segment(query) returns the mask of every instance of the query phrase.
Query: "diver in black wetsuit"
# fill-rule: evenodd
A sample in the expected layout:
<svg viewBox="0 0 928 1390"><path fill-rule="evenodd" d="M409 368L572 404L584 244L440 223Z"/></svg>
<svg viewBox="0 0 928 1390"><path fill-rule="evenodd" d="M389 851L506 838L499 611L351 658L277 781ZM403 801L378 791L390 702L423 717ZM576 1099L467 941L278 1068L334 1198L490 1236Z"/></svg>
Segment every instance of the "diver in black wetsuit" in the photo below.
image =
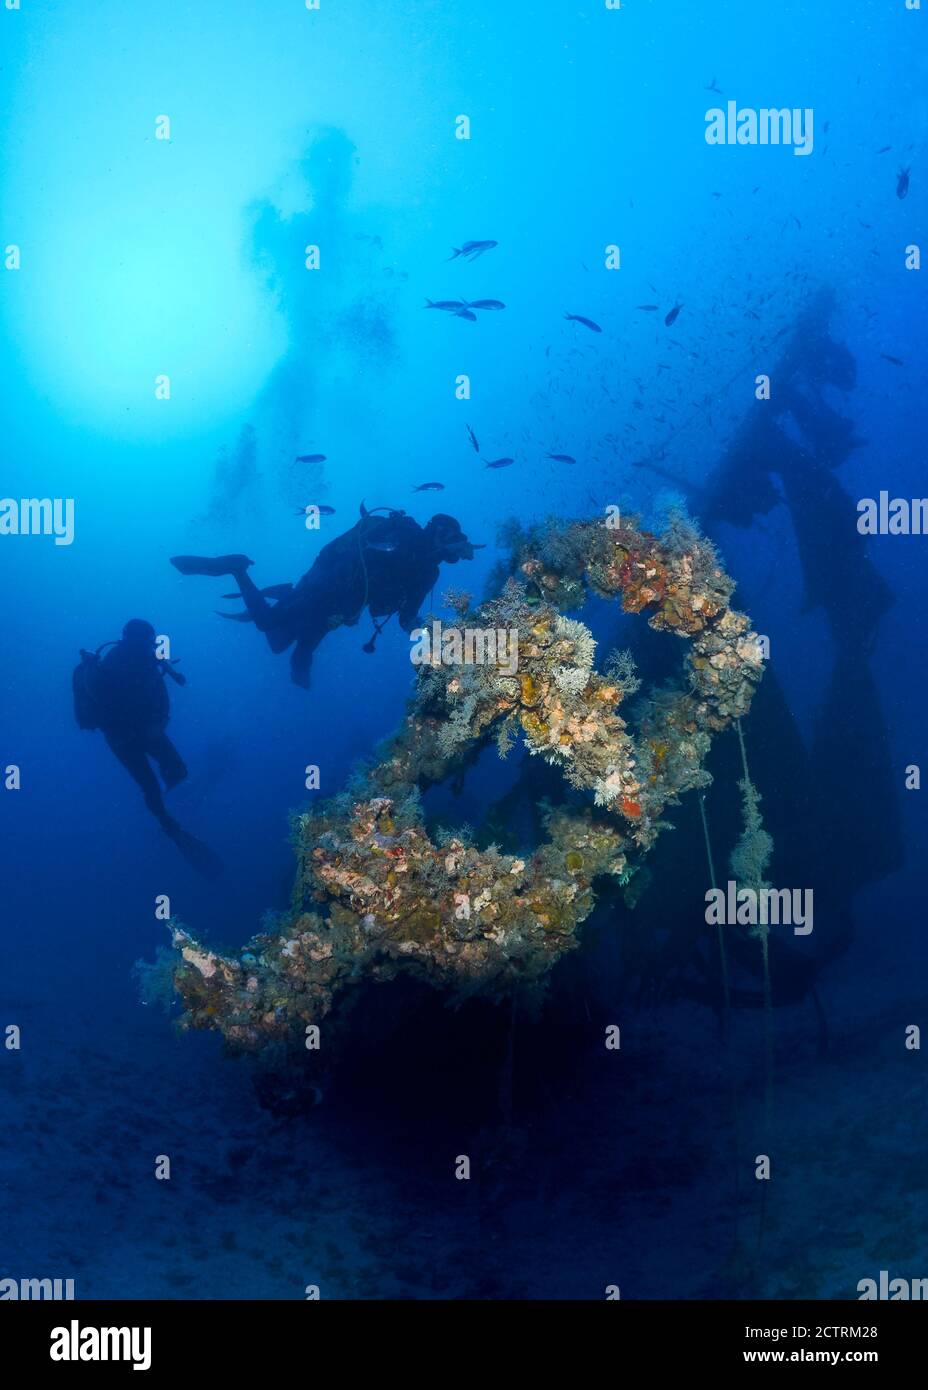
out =
<svg viewBox="0 0 928 1390"><path fill-rule="evenodd" d="M121 640L110 644L106 655L81 651L81 662L74 672L73 687L76 719L81 728L101 730L111 751L141 789L147 808L186 858L199 872L211 875L221 870L221 862L211 849L184 830L167 811L153 763L157 766L166 790L171 790L187 776L187 767L166 732L170 716L170 703L163 677L169 676L180 685L187 683L168 660L159 660L155 654L156 632L150 623L134 618L125 625Z"/></svg>
<svg viewBox="0 0 928 1390"><path fill-rule="evenodd" d="M259 590L246 572L253 562L242 554L217 557L177 556L170 561L182 574L233 575L247 610L244 614L223 614L239 621L251 621L263 632L273 653L282 652L293 644L290 662L293 682L309 689L311 662L316 648L329 631L343 625L354 626L366 607L374 621L375 633L363 650L370 652L387 619L396 612L400 627L408 634L418 623L420 606L438 580L440 564L473 558L475 549L453 517L437 513L424 528L404 513L386 508L368 512L362 505L360 521L350 530L323 547L309 571L296 583Z"/></svg>
<svg viewBox="0 0 928 1390"><path fill-rule="evenodd" d="M695 484L647 461L643 465L685 491L702 526L716 540L719 524L747 529L782 505L789 515L803 580L805 608L821 610L830 640L824 659L832 667L807 739L803 733L778 678L776 653L757 689L745 728L751 777L762 796L761 813L774 844L770 873L776 883L813 889L816 901L815 930L808 939L771 931L768 942L772 1003L789 1004L811 994L824 967L853 940L856 893L899 869L904 859L900 808L885 716L871 662L880 623L893 601L892 592L867 553L867 541L857 532L857 507L837 472L863 442L835 402L836 393L850 393L856 384L856 359L830 328L837 302L829 291L814 295L785 340L782 356L773 369L774 395L762 409L754 409L704 483ZM627 973L653 982L673 978L675 988L696 998L721 1000L717 947L696 917L679 911L679 901L696 902L705 891L705 870L700 862L704 832L711 835L722 880L726 855L743 828L738 784L743 772L737 738L719 738L706 764L716 782L703 802L709 820L704 831L697 803L683 806L677 826L692 837L693 854L687 859L670 840L657 844L649 865L653 885L636 908L637 932L625 945ZM762 963L756 940L728 927L725 937L735 1002L763 1004L763 991L750 980L759 976ZM640 666L656 680L673 675L674 655L647 629L633 644ZM750 575L738 583L753 621L763 623L764 598L752 600ZM530 806L551 795L535 767L526 799ZM513 805L504 805L499 819L512 822ZM695 962L700 978L694 983L686 974ZM739 969L750 986L740 989Z"/></svg>

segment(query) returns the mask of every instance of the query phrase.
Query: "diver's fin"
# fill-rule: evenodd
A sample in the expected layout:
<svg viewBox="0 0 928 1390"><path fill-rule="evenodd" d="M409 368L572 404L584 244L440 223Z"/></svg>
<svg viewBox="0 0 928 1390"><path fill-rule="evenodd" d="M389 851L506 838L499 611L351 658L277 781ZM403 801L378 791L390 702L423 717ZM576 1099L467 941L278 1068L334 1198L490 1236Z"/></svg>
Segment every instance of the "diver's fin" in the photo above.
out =
<svg viewBox="0 0 928 1390"><path fill-rule="evenodd" d="M184 575L200 575L216 577L240 573L255 563L243 554L231 554L217 557L208 557L185 555L171 557L170 563Z"/></svg>
<svg viewBox="0 0 928 1390"><path fill-rule="evenodd" d="M216 878L223 872L224 866L218 854L203 842L178 826L170 836L186 861L199 873L208 878Z"/></svg>
<svg viewBox="0 0 928 1390"><path fill-rule="evenodd" d="M294 587L292 583L282 583L277 585L269 586L260 590L261 597L267 598L280 599L289 595L292 591ZM240 592L236 591L222 596L226 600L240 600L244 597Z"/></svg>

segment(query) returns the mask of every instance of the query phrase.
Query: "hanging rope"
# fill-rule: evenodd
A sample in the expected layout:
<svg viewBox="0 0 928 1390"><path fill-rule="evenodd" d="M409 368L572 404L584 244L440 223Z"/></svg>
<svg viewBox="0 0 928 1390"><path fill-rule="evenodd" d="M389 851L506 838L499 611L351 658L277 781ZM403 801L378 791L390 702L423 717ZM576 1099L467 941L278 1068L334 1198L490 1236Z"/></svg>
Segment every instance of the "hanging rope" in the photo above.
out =
<svg viewBox="0 0 928 1390"><path fill-rule="evenodd" d="M772 992L769 963L768 926L759 924L758 934L761 944L763 968L764 1040L765 1068L765 1127L769 1129L771 1116L773 1079ZM744 736L740 719L734 721L739 741L745 787L753 789L748 766Z"/></svg>
<svg viewBox="0 0 928 1390"><path fill-rule="evenodd" d="M722 1029L723 1038L727 1043L729 1031L730 997L728 969L722 922L718 921L717 926L723 1000ZM705 806L705 793L700 791L699 802L711 887L715 892L717 884Z"/></svg>

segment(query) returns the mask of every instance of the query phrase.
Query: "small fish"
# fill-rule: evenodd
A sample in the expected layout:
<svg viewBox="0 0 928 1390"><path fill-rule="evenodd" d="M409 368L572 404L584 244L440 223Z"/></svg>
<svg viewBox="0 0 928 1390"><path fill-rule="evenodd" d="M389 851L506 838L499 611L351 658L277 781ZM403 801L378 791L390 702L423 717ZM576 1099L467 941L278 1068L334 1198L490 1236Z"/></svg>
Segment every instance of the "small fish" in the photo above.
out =
<svg viewBox="0 0 928 1390"><path fill-rule="evenodd" d="M364 549L371 550L379 553L390 554L397 550L397 542L388 540L377 541L366 542Z"/></svg>
<svg viewBox="0 0 928 1390"><path fill-rule="evenodd" d="M413 487L413 492L431 491L444 490L445 485L439 482L427 482Z"/></svg>
<svg viewBox="0 0 928 1390"><path fill-rule="evenodd" d="M571 465L576 464L576 459L570 455L548 453L546 457L554 461Z"/></svg>
<svg viewBox="0 0 928 1390"><path fill-rule="evenodd" d="M322 454L308 454L310 455L297 456L295 461L299 463L314 464L326 461L326 456Z"/></svg>
<svg viewBox="0 0 928 1390"><path fill-rule="evenodd" d="M881 147L876 153L879 155L881 155L892 150L892 145Z"/></svg>
<svg viewBox="0 0 928 1390"><path fill-rule="evenodd" d="M295 514L303 516L309 513L310 507L315 507L321 516L330 516L335 514L335 508L325 504L307 504L306 506L298 509Z"/></svg>
<svg viewBox="0 0 928 1390"><path fill-rule="evenodd" d="M468 425L465 426L470 443L474 450L479 454L480 450L477 438L472 428Z"/></svg>
<svg viewBox="0 0 928 1390"><path fill-rule="evenodd" d="M602 330L600 326L590 319L583 316L565 312L564 318L569 321L573 321L579 323L597 333L601 333Z"/></svg>
<svg viewBox="0 0 928 1390"><path fill-rule="evenodd" d="M431 309L435 309L455 312L466 307L465 301L461 300L438 301L434 302L427 299L424 307Z"/></svg>
<svg viewBox="0 0 928 1390"><path fill-rule="evenodd" d="M462 256L473 261L487 251L496 247L498 243L493 240L476 240L474 241L465 241L460 248L453 248L453 255L447 259L452 260Z"/></svg>
<svg viewBox="0 0 928 1390"><path fill-rule="evenodd" d="M676 320L683 306L681 303L677 303L666 315L664 320L665 326L671 326Z"/></svg>
<svg viewBox="0 0 928 1390"><path fill-rule="evenodd" d="M497 460L489 461L484 466L489 469L500 469L512 465L515 460L510 457L504 457Z"/></svg>
<svg viewBox="0 0 928 1390"><path fill-rule="evenodd" d="M635 307L638 310L650 312L658 310L659 306L655 304L642 304Z"/></svg>
<svg viewBox="0 0 928 1390"><path fill-rule="evenodd" d="M896 196L900 199L905 199L909 189L910 166L900 170L897 176Z"/></svg>
<svg viewBox="0 0 928 1390"><path fill-rule="evenodd" d="M892 364L901 367L905 365L904 361L895 356L884 353L881 353L880 356Z"/></svg>
<svg viewBox="0 0 928 1390"><path fill-rule="evenodd" d="M462 318L469 321L476 321L476 315L467 308L462 308L454 312L454 316Z"/></svg>
<svg viewBox="0 0 928 1390"><path fill-rule="evenodd" d="M473 309L490 310L502 310L506 307L504 303L500 301L492 299L484 299L486 300L474 301L469 302L466 307Z"/></svg>

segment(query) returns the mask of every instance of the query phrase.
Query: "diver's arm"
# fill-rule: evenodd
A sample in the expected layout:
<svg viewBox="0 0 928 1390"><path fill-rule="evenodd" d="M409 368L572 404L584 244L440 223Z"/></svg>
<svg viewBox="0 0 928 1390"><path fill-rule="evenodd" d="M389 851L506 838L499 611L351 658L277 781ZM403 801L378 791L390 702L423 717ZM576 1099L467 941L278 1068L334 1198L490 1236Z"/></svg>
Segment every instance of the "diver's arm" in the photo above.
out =
<svg viewBox="0 0 928 1390"><path fill-rule="evenodd" d="M180 686L186 686L186 676L182 673L174 669L174 663L169 661L163 661L161 667L162 675L170 677L174 682Z"/></svg>
<svg viewBox="0 0 928 1390"><path fill-rule="evenodd" d="M427 596L434 587L439 577L439 567L430 565L426 573L412 583L409 587L397 614L399 624L403 631L408 634L416 627L420 625L420 609Z"/></svg>
<svg viewBox="0 0 928 1390"><path fill-rule="evenodd" d="M404 607L399 610L397 616L400 627L407 635L413 631L416 627L421 626L420 618L417 607L415 611L410 608Z"/></svg>

